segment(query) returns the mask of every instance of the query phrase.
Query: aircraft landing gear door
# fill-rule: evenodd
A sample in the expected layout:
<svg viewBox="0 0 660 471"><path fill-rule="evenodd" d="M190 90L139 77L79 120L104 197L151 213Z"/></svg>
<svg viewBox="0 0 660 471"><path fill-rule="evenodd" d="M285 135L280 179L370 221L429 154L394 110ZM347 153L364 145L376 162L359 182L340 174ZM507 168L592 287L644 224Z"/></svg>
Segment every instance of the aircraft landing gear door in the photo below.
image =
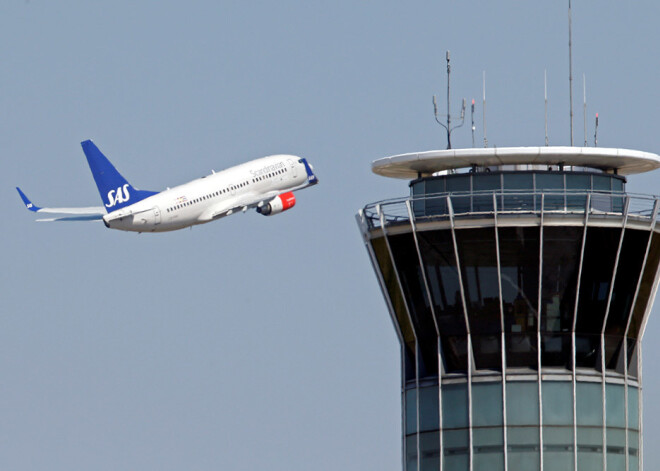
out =
<svg viewBox="0 0 660 471"><path fill-rule="evenodd" d="M289 159L288 162L292 172L292 177L295 179L297 175L296 168L296 166L293 160Z"/></svg>
<svg viewBox="0 0 660 471"><path fill-rule="evenodd" d="M156 225L160 224L161 220L161 215L159 207L155 206L153 209L154 220L154 224Z"/></svg>

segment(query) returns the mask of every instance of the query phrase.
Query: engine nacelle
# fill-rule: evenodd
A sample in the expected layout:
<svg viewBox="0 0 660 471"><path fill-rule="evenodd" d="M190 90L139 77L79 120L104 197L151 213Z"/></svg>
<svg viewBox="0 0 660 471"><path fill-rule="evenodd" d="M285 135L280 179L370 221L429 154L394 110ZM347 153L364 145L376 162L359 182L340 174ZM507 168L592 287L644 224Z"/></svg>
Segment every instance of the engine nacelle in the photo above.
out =
<svg viewBox="0 0 660 471"><path fill-rule="evenodd" d="M287 210L291 208L295 205L296 200L293 192L289 192L278 195L269 202L260 207L257 207L257 212L263 215L268 216L277 214Z"/></svg>

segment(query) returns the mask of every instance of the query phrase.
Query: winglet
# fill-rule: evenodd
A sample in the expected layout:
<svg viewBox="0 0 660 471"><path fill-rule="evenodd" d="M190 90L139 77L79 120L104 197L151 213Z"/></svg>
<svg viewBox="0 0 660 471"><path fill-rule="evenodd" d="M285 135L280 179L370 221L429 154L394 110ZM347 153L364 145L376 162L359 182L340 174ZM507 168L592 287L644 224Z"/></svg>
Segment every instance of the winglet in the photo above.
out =
<svg viewBox="0 0 660 471"><path fill-rule="evenodd" d="M36 212L40 210L41 208L33 204L27 197L19 187L16 187L17 190L19 194L27 209L31 211Z"/></svg>

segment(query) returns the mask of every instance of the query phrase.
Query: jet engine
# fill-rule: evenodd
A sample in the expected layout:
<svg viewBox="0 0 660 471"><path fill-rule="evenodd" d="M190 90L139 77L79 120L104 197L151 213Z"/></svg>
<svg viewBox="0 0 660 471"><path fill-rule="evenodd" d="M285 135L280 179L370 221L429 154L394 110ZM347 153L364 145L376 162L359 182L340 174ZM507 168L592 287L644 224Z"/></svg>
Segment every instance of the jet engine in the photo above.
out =
<svg viewBox="0 0 660 471"><path fill-rule="evenodd" d="M278 195L267 203L261 206L256 208L257 212L265 216L275 215L291 208L295 205L295 197L292 191Z"/></svg>

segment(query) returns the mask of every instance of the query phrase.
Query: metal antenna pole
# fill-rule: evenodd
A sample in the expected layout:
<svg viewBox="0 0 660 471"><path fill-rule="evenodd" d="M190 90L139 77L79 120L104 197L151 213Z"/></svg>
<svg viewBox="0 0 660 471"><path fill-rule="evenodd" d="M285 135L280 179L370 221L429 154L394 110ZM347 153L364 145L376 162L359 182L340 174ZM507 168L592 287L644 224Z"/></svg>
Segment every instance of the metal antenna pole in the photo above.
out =
<svg viewBox="0 0 660 471"><path fill-rule="evenodd" d="M595 121L595 125L594 144L596 148L598 146L597 135L599 121L599 117L597 112L596 114Z"/></svg>
<svg viewBox="0 0 660 471"><path fill-rule="evenodd" d="M583 104L584 126L584 146L586 147L588 146L587 137L587 112L586 89L586 77L584 73L583 76Z"/></svg>
<svg viewBox="0 0 660 471"><path fill-rule="evenodd" d="M574 145L573 124L573 100L572 77L572 23L571 4L571 0L569 0L568 11L569 35L569 88L570 110L570 145L573 146Z"/></svg>
<svg viewBox="0 0 660 471"><path fill-rule="evenodd" d="M475 100L473 99L472 98L471 107L471 122L472 142L472 148L475 148L475 131L476 129L474 119L475 104Z"/></svg>
<svg viewBox="0 0 660 471"><path fill-rule="evenodd" d="M451 149L451 143L450 139L451 135L451 126L450 103L450 75L451 71L450 60L450 51L448 50L446 51L447 73L447 124L446 128L447 132L447 139L448 145L447 149Z"/></svg>
<svg viewBox="0 0 660 471"><path fill-rule="evenodd" d="M547 85L547 70L544 70L544 89L545 111L545 144L546 148L549 144L548 133L548 108Z"/></svg>
<svg viewBox="0 0 660 471"><path fill-rule="evenodd" d="M483 116L482 121L483 119L483 134L484 148L487 148L488 146L486 122L486 73L487 72L483 71L483 84L482 88L483 92L483 111L482 109Z"/></svg>
<svg viewBox="0 0 660 471"><path fill-rule="evenodd" d="M433 99L434 113L436 122L444 128L447 132L447 149L451 149L451 132L455 129L463 126L465 117L466 102L463 98L460 119L462 123L452 128L451 125L450 102L450 75L451 71L450 62L450 53L448 50L446 54L447 66L447 106L446 125L440 121L438 116L436 96L434 94Z"/></svg>

